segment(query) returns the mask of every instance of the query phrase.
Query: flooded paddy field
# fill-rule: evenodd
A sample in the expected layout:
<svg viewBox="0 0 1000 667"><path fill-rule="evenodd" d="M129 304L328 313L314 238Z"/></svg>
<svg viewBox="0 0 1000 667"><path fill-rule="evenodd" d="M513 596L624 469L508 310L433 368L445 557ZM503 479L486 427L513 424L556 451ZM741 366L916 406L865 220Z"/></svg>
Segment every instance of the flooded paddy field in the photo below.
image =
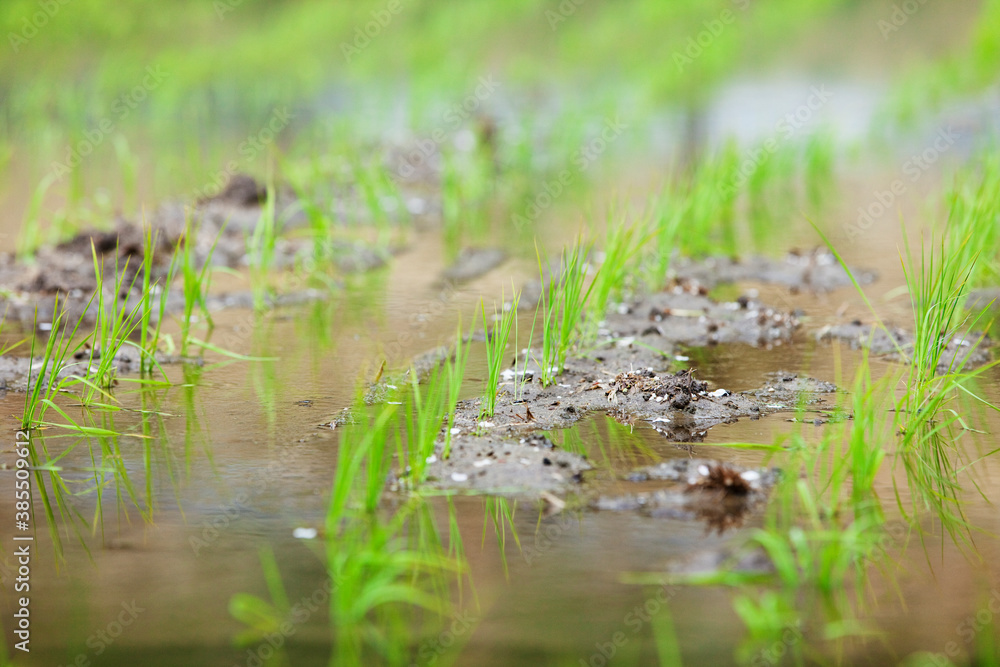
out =
<svg viewBox="0 0 1000 667"><path fill-rule="evenodd" d="M987 665L1000 663L996 434L1000 401L993 294L1000 285L1000 180L996 91L997 2L921 6L824 2L660 6L637 0L616 8L527 3L511 10L363 4L352 10L263 2L214 16L188 6L177 15L256 64L255 75L222 61L210 40L197 55L152 41L176 39L152 2L148 46L93 18L86 39L112 38L123 54L97 61L70 46L52 52L36 89L12 74L0 149L0 434L0 579L4 588L2 665ZM165 83L143 83L124 61L138 53L170 64ZM287 49L286 71L255 59L238 34ZM104 78L57 94L74 58ZM628 33L663 65L644 65L618 47ZM43 49L64 36L54 15L52 31L24 48ZM318 53L320 26L346 36ZM625 78L600 77L612 52ZM449 47L468 56L461 67L444 66ZM550 61L553 79L529 73ZM336 58L334 73L309 74ZM20 13L0 13L18 31Z"/></svg>

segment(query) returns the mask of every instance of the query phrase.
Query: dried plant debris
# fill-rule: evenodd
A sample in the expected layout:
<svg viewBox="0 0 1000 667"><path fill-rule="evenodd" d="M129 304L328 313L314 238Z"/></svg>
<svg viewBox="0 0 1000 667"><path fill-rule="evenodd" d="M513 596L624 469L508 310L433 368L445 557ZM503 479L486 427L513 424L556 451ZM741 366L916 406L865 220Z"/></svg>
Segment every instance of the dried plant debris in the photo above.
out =
<svg viewBox="0 0 1000 667"><path fill-rule="evenodd" d="M621 495L602 495L591 504L595 509L607 511L636 511L652 517L682 520L698 520L706 523L709 531L720 533L741 526L752 511L766 500L767 493L777 480L780 471L773 469L746 469L724 462L699 459L672 459L633 472L626 479L634 482L665 483L664 488Z"/></svg>
<svg viewBox="0 0 1000 667"><path fill-rule="evenodd" d="M682 259L672 264L672 270L679 279L695 281L710 289L721 283L754 282L784 285L792 292L805 291L825 292L852 285L850 277L839 263L834 255L824 248L818 248L808 251L793 250L780 259L757 257L742 258L712 257L700 260ZM869 284L877 280L877 273L867 270L852 268L851 272L860 285Z"/></svg>
<svg viewBox="0 0 1000 667"><path fill-rule="evenodd" d="M864 348L877 355L905 362L912 351L914 339L911 333L903 329L893 326L884 327L878 324L866 324L859 320L855 320L849 323L825 326L816 333L817 339L823 341L839 340L848 343L852 349ZM963 336L956 336L948 340L937 368L939 374L963 368L972 369L990 362L993 357L989 350L994 344L990 338L978 333L970 333Z"/></svg>
<svg viewBox="0 0 1000 667"><path fill-rule="evenodd" d="M707 459L687 458L679 458L664 461L656 465L641 468L629 474L626 479L633 482L662 481L683 483L686 491L689 487L704 488L711 488L709 481L714 470L721 466L725 468L725 475L739 475L746 483L750 492L769 490L778 480L780 473L777 469L748 469ZM716 470L715 475L723 474Z"/></svg>
<svg viewBox="0 0 1000 667"><path fill-rule="evenodd" d="M616 376L610 388L605 393L610 403L617 404L619 395L627 396L635 392L640 393L644 401L653 401L657 403L668 403L672 409L681 410L689 407L691 402L708 393L708 383L694 379L692 369L678 371L673 375L661 379L650 368L637 372L622 373Z"/></svg>
<svg viewBox="0 0 1000 667"><path fill-rule="evenodd" d="M760 473L754 470L742 471L727 463L720 462L712 464L700 464L697 470L698 475L690 477L685 492L689 493L700 491L717 492L726 497L737 496L743 497L760 490Z"/></svg>

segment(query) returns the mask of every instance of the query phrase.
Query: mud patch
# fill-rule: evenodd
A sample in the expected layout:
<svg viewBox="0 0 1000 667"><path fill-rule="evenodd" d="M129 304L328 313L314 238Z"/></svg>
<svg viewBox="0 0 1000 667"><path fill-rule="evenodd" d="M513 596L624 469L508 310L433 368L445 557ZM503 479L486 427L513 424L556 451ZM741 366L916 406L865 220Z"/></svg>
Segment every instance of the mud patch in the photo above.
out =
<svg viewBox="0 0 1000 667"><path fill-rule="evenodd" d="M11 254L0 255L0 305L9 321L18 321L26 331L33 328L37 308L41 324L50 322L57 297L69 323L83 318L84 325L93 323L97 309L87 305L100 287L110 299L124 301L130 311L142 298L142 260L147 240L141 223L119 219L111 230L85 230L57 246L40 248L32 259L24 263ZM248 239L264 214L267 194L265 188L249 176L235 175L221 193L192 205L170 201L157 208L147 219L153 233L151 282L166 278L174 252L190 246L198 268L210 260L214 266L240 268L248 266ZM325 256L342 274L369 271L383 266L395 250L355 240L330 240L325 249ZM311 238L278 238L272 268L280 269L312 263L316 249ZM307 223L302 204L291 191L279 188L275 195L275 216L281 233ZM229 298L216 297L212 305L217 308L249 302L249 292ZM183 298L175 288L165 304L168 311L175 312L183 307ZM103 285L97 285L91 248L95 251L104 276ZM111 294L116 278L122 281L122 294ZM190 218L190 232L185 228Z"/></svg>
<svg viewBox="0 0 1000 667"><path fill-rule="evenodd" d="M816 333L817 338L822 341L840 340L847 343L853 349L867 348L873 354L905 363L909 361L913 349L914 337L910 332L890 325L886 328L878 324L864 324L859 319L850 323L826 326ZM981 334L970 333L964 336L957 336L948 340L937 367L937 372L944 373L961 369L971 369L988 363L993 359L989 349L994 344L992 340Z"/></svg>
<svg viewBox="0 0 1000 667"><path fill-rule="evenodd" d="M428 483L432 487L483 492L532 492L559 489L582 481L582 473L592 468L582 457L556 448L545 436L536 434L518 438L507 438L496 436L455 436L452 441L450 456L447 460L434 462L430 467Z"/></svg>
<svg viewBox="0 0 1000 667"><path fill-rule="evenodd" d="M606 316L605 335L618 340L636 340L655 349L668 350L672 344L703 346L725 343L740 343L766 347L788 341L800 325L797 314L769 307L750 297L741 297L737 301L718 303L706 296L698 286L677 284L670 290L628 302Z"/></svg>
<svg viewBox="0 0 1000 667"><path fill-rule="evenodd" d="M460 283L467 282L483 275L499 266L507 259L507 255L503 250L494 248L465 248L460 253L457 259L446 269L441 273L440 283Z"/></svg>
<svg viewBox="0 0 1000 667"><path fill-rule="evenodd" d="M525 477L523 488L552 488L575 480L574 475L589 468L584 459L559 451L559 458L543 453L550 448L537 432L569 427L588 413L605 410L619 420L645 420L670 441L700 441L711 426L737 421L741 416L755 419L770 412L793 409L803 400L811 404L823 404L827 393L836 391L833 385L815 380L784 375L755 390L736 393L721 388L713 390L689 370L658 374L650 369L612 373L595 361L574 360L572 367L559 377L556 385L544 388L523 379L528 375L515 375L502 389L495 414L488 418L481 417L481 399L462 400L457 407L453 432L455 440L468 454L456 459L457 445L450 460L433 462L430 467L437 487L473 489L467 482L475 477L485 477L486 487L501 481L516 488L518 473ZM524 468L506 469L499 480L479 468L491 466L489 452L496 452L497 443L515 443L537 448L525 456ZM566 468L570 474L550 475L543 467L553 465ZM443 444L442 437L437 451L439 457ZM647 480L656 474L646 470Z"/></svg>
<svg viewBox="0 0 1000 667"><path fill-rule="evenodd" d="M820 248L809 251L791 251L780 259L753 257L738 259L726 257L710 257L702 260L680 259L670 267L680 281L695 281L709 289L723 283L756 282L783 285L793 292L807 291L824 292L853 285L850 277L837 260L827 249ZM852 268L851 272L860 285L873 283L878 277L874 271Z"/></svg>

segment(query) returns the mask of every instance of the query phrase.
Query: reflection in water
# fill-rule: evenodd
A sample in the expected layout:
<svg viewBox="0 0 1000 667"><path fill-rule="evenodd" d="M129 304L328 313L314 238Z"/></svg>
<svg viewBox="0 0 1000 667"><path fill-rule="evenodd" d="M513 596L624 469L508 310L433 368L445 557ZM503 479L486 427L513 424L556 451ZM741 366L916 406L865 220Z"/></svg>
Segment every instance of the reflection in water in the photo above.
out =
<svg viewBox="0 0 1000 667"><path fill-rule="evenodd" d="M282 648L286 638L321 609L328 609L330 624L331 665L409 665L415 660L435 659L460 650L462 642L454 639L456 619L466 623L462 634L469 633L468 618L476 616L463 610L462 585L468 569L461 555L465 551L457 528L454 504L448 503L449 518L447 539L438 531L429 502L414 496L386 519L377 514L351 512L341 517L335 532L324 535L327 576L314 590L293 605L285 591L279 568L269 548L262 548L260 558L270 600L244 593L234 595L229 604L230 613L245 626L235 639L241 646L250 648L251 655L273 655L274 663L265 658L265 664L282 664L287 658ZM452 633L447 642L434 639L446 632Z"/></svg>

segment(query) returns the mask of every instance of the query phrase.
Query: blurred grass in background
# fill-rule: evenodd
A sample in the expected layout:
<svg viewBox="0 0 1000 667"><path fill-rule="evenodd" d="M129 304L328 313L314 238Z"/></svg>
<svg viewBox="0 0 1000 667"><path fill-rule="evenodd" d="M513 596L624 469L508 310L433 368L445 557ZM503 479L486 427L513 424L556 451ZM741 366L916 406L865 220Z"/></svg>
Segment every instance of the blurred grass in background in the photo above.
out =
<svg viewBox="0 0 1000 667"><path fill-rule="evenodd" d="M870 4L853 0L635 0L609 1L471 0L457 4L430 0L360 0L352 3L311 0L7 0L0 5L0 32L7 42L0 52L0 176L12 163L32 188L96 128L103 137L87 160L88 170L74 170L68 182L68 200L81 201L98 174L157 199L202 186L279 107L293 110L292 132L281 133L278 149L310 155L336 150L338 143L356 146L439 126L444 113L474 91L482 76L501 81L502 102L534 110L556 106L569 119L587 116L581 105L607 115L626 106L632 119L669 107L698 111L720 81L767 62L796 35L817 33L846 13L872 11ZM978 89L995 80L1000 66L1000 0L987 0L968 46L942 63L905 77L896 106L909 114L954 94Z"/></svg>

